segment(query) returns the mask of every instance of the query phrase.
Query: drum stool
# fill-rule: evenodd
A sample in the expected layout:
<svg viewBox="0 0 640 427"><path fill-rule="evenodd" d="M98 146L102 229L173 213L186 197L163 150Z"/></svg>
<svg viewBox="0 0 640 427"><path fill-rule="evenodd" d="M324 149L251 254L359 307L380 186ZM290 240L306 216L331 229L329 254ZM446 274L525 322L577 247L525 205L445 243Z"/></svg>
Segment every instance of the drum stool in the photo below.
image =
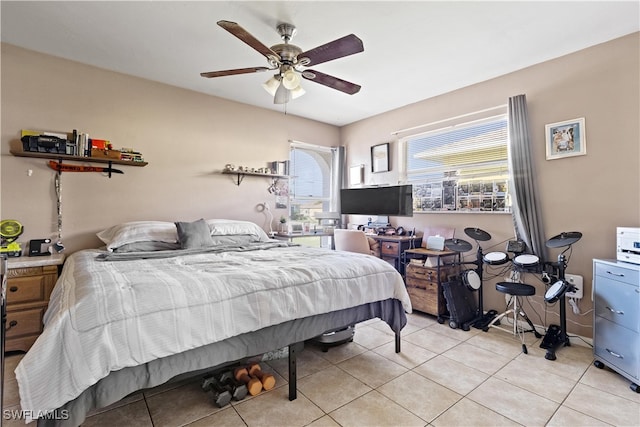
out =
<svg viewBox="0 0 640 427"><path fill-rule="evenodd" d="M502 313L497 315L488 326L482 329L487 332L490 327L496 327L500 324L500 320L513 312L513 336L518 335L521 340L523 353L527 354L528 352L524 339L524 332L533 332L538 339L543 336L538 333L533 324L521 307L518 304L518 297L525 296L531 296L535 295L535 288L531 285L515 282L500 282L496 284L496 290L502 293L511 295L512 307ZM526 330L517 323L520 316L531 328L531 330ZM509 333L506 329L498 328L498 329Z"/></svg>

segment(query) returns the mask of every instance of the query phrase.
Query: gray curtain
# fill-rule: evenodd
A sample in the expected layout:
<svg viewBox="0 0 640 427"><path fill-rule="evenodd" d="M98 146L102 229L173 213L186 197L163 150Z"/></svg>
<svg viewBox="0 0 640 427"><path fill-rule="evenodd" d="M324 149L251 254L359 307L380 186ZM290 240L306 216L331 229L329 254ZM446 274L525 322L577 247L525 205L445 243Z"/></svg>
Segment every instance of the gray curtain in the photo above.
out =
<svg viewBox="0 0 640 427"><path fill-rule="evenodd" d="M541 262L548 260L547 249L545 245L544 231L539 201L536 190L536 173L532 159L532 144L529 133L526 95L518 95L509 98L508 108L509 122L509 158L511 173L511 184L509 188L512 204L512 214L516 236L527 244L528 251L539 257Z"/></svg>

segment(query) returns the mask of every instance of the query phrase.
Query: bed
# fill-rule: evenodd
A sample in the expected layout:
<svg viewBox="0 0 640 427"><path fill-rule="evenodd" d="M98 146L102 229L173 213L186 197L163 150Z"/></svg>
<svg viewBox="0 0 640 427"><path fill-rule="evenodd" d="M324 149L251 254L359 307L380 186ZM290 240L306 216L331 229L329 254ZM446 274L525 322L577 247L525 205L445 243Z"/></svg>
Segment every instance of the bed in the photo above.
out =
<svg viewBox="0 0 640 427"><path fill-rule="evenodd" d="M52 294L44 320L44 331L16 368L22 409L27 422L37 420L39 425L80 425L90 410L111 404L138 390L157 386L177 377L210 369L288 346L289 356L289 399L296 398L295 358L305 341L323 333L376 317L385 321L396 334L396 351L400 351L400 332L407 322L405 313L411 312L411 304L401 276L391 265L380 259L367 255L300 246L271 239L255 224L243 221L201 220L190 222L139 221L114 226L97 234L106 247L79 251L69 256Z"/></svg>

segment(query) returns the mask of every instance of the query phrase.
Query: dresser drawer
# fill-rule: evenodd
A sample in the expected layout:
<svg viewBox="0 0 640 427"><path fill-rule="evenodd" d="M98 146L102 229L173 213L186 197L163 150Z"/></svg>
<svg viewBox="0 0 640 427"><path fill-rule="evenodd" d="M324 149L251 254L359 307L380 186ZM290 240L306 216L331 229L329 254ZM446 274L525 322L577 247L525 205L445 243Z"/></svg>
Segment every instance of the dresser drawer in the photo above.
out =
<svg viewBox="0 0 640 427"><path fill-rule="evenodd" d="M631 285L636 288L640 288L640 272L636 269L626 268L623 266L614 265L600 262L595 262L595 275L600 277L607 278Z"/></svg>
<svg viewBox="0 0 640 427"><path fill-rule="evenodd" d="M23 277L27 276L48 275L53 275L57 276L58 267L55 265L44 265L46 266L24 267L12 268L10 267L7 273L7 277L10 279L13 277Z"/></svg>
<svg viewBox="0 0 640 427"><path fill-rule="evenodd" d="M639 367L640 365L640 354L637 350L640 346L640 336L638 333L616 324L599 316L595 316L594 354L605 362L637 379L640 377Z"/></svg>
<svg viewBox="0 0 640 427"><path fill-rule="evenodd" d="M58 278L59 269L63 265L65 256L61 254L54 254L49 256L37 257L20 257L9 259L7 275L7 284L6 288L7 304L6 336L5 351L28 351L43 330L43 316L47 308L50 296Z"/></svg>
<svg viewBox="0 0 640 427"><path fill-rule="evenodd" d="M399 250L400 244L399 242L395 242L381 241L380 244L380 250L382 255L395 256L399 256Z"/></svg>
<svg viewBox="0 0 640 427"><path fill-rule="evenodd" d="M594 296L595 315L603 318L637 332L640 332L640 315L637 308L640 304L640 293L637 292L639 288L607 277L598 276Z"/></svg>
<svg viewBox="0 0 640 427"><path fill-rule="evenodd" d="M7 330L6 335L7 340L27 335L37 335L41 333L43 326L42 319L45 309L44 307L42 308L11 312L7 312L7 317L6 326Z"/></svg>
<svg viewBox="0 0 640 427"><path fill-rule="evenodd" d="M46 285L49 278L43 275L36 276L18 277L11 278L7 280L7 305L29 302L45 301L47 296L46 293Z"/></svg>

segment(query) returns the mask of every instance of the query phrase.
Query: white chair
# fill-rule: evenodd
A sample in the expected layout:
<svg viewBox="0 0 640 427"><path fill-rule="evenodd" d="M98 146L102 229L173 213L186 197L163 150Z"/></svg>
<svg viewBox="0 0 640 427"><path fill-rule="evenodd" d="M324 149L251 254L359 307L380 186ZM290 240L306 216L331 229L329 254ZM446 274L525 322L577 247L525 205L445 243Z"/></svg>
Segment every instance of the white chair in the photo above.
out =
<svg viewBox="0 0 640 427"><path fill-rule="evenodd" d="M334 229L334 244L336 250L353 252L372 255L376 255L375 250L372 249L369 239L363 231L350 229Z"/></svg>

